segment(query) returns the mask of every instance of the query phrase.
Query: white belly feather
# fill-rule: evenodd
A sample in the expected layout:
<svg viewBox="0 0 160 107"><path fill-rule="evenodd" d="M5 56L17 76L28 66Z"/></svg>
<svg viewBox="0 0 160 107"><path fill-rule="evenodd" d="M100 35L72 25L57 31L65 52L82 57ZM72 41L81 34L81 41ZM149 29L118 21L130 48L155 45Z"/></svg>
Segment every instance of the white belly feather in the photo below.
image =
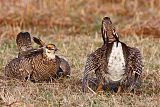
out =
<svg viewBox="0 0 160 107"><path fill-rule="evenodd" d="M123 78L123 74L125 73L125 62L123 52L121 43L118 43L118 48L117 46L117 43L115 42L114 42L111 53L109 58L108 67L108 76L109 80L113 81L117 82L115 81L119 81Z"/></svg>

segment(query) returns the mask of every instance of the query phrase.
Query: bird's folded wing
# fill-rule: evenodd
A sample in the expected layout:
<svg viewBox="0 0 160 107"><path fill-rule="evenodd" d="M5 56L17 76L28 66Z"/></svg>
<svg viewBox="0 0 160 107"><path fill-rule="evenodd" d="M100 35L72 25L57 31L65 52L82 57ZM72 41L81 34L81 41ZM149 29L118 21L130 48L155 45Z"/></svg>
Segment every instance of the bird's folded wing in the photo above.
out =
<svg viewBox="0 0 160 107"><path fill-rule="evenodd" d="M91 71L95 70L100 66L100 62L99 62L102 55L103 54L101 49L100 48L98 49L94 52L88 55L87 58L84 70L84 72L82 84L82 90L85 91L85 86L86 88L88 74L92 72Z"/></svg>
<svg viewBox="0 0 160 107"><path fill-rule="evenodd" d="M132 64L134 65L132 65L134 68L134 70L133 70L136 74L141 75L142 73L143 64L142 63L142 57L139 49L138 49L134 47L128 47L129 53L129 60L133 61Z"/></svg>

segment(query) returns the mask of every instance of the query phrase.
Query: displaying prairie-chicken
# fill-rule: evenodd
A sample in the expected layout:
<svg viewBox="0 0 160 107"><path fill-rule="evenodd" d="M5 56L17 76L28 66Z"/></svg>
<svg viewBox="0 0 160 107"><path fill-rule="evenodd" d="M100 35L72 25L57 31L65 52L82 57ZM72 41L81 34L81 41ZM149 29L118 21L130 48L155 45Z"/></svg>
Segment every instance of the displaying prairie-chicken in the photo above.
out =
<svg viewBox="0 0 160 107"><path fill-rule="evenodd" d="M31 81L36 82L50 81L56 78L58 78L62 76L66 76L70 75L70 67L67 61L62 58L59 58L55 53L57 50L56 46L53 44L49 44L45 45L40 39L34 38L32 39L37 42L35 43L40 43L44 45L37 49L33 49L31 45L31 40L27 38L30 38L30 35L28 35L20 33L21 35L18 34L16 39L17 45L19 49L19 57L12 60L6 65L5 70L5 74L6 76L19 79L24 80L30 79ZM29 46L26 45L28 44Z"/></svg>
<svg viewBox="0 0 160 107"><path fill-rule="evenodd" d="M92 72L90 71L95 71L96 77L98 82L97 83L97 92L103 89L107 88L112 91L117 91L118 93L122 91L130 91L136 89L139 84L142 71L142 60L140 52L137 48L133 48L128 46L124 43L120 41L118 35L115 31L115 29L109 17L104 17L102 21L102 24L101 31L104 44L94 52L88 55L85 67L83 80L82 83L82 89L84 93L86 90L87 85L88 81L88 75Z"/></svg>

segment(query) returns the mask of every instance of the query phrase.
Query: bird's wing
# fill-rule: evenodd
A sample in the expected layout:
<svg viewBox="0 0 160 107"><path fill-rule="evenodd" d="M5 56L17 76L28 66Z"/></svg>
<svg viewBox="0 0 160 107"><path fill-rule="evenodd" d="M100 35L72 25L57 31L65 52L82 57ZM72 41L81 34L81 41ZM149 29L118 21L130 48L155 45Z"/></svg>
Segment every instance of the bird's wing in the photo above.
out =
<svg viewBox="0 0 160 107"><path fill-rule="evenodd" d="M129 53L129 60L133 61L132 62L133 70L137 75L141 75L142 73L143 64L142 63L142 57L139 49L138 49L134 47L128 47Z"/></svg>
<svg viewBox="0 0 160 107"><path fill-rule="evenodd" d="M139 49L132 47L128 47L129 52L128 63L128 72L129 70L128 75L129 79L128 81L129 85L128 83L129 86L128 91L130 91L139 87L140 83L140 79L142 72L143 65L142 61L142 57Z"/></svg>
<svg viewBox="0 0 160 107"><path fill-rule="evenodd" d="M84 93L86 88L87 82L88 74L92 71L97 69L100 65L100 61L99 63L100 59L100 58L102 55L101 49L100 48L98 49L94 52L88 55L87 58L84 70L84 74L82 82L82 90Z"/></svg>
<svg viewBox="0 0 160 107"><path fill-rule="evenodd" d="M70 66L68 62L65 58L60 57L60 67L63 71L63 76L65 76L69 77L70 75L71 70Z"/></svg>

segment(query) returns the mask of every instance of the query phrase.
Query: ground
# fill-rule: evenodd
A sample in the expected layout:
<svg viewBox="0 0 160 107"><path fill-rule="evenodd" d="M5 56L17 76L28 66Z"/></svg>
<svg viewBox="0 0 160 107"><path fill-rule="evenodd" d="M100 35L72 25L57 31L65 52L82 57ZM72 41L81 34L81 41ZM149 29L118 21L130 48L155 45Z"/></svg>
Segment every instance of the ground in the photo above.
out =
<svg viewBox="0 0 160 107"><path fill-rule="evenodd" d="M28 107L49 107L53 106L64 107L105 107L122 106L120 107L129 106L149 106L158 106L160 101L160 50L159 19L160 15L159 10L159 0L152 0L148 1L144 0L135 0L131 1L123 0L103 0L99 1L93 0L88 1L82 0L73 1L69 0L62 0L54 1L50 0L40 1L33 0L23 1L14 1L0 0L0 67L1 71L0 82L0 105L4 106L19 107L27 106ZM106 92L100 95L96 96L91 92L83 94L81 88L81 79L83 75L84 66L87 54L92 52L102 45L102 40L100 30L101 21L104 16L109 16L115 25L117 31L120 36L120 40L130 46L137 47L142 52L144 66L142 76L142 84L138 94L130 93L123 93L120 95L113 95L108 92ZM69 62L71 66L71 77L54 83L41 83L23 82L16 80L5 80L3 77L3 71L5 66L9 61L17 56L18 51L15 42L15 36L21 31L28 31L33 36L39 37L43 40L56 45L59 50L57 54L66 58ZM36 43L32 45L36 48Z"/></svg>

